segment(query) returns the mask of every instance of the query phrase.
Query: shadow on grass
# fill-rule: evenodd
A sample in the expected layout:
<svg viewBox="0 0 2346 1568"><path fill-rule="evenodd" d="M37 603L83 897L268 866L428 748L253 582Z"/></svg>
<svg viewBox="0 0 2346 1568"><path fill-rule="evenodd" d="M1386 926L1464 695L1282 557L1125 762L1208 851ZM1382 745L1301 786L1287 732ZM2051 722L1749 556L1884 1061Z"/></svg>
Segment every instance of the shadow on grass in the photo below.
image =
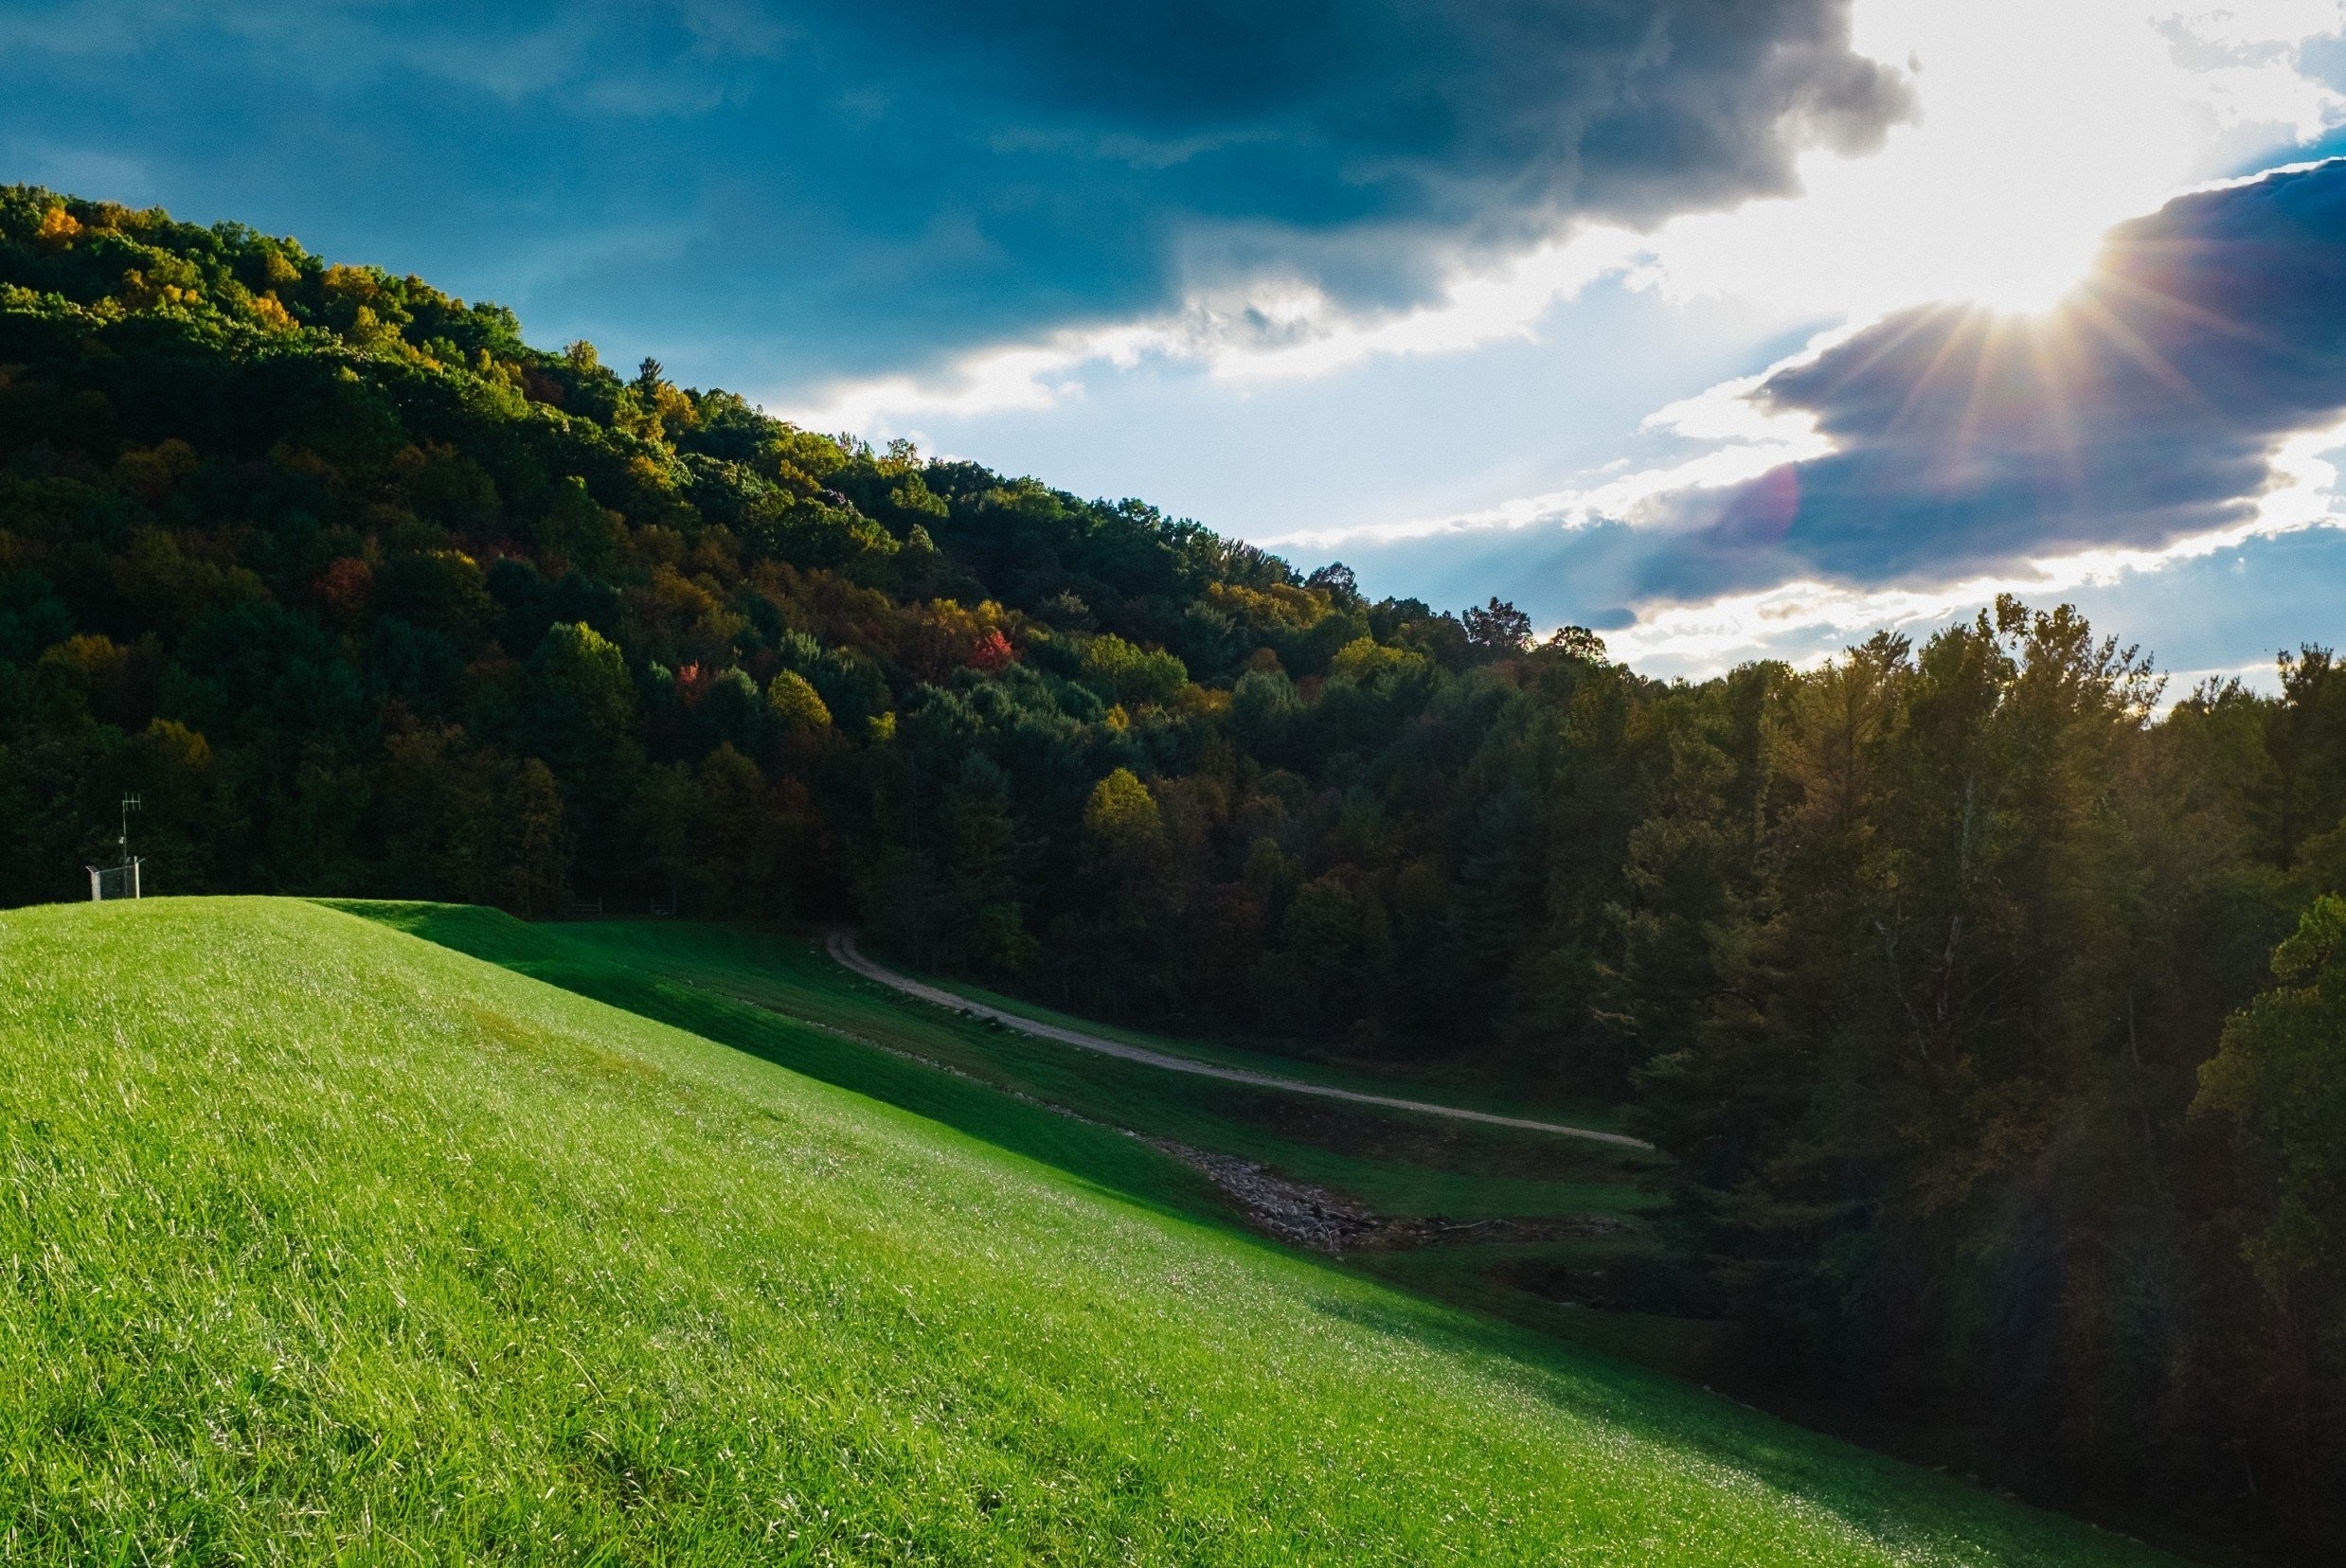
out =
<svg viewBox="0 0 2346 1568"><path fill-rule="evenodd" d="M626 1011L685 1030L825 1082L866 1096L1085 1181L1121 1199L1227 1227L1227 1212L1205 1177L1137 1139L1013 1097L977 1081L914 1060L826 1025L804 1022L611 961L583 960L559 939L503 913L475 907L361 900L319 901Z"/></svg>
<svg viewBox="0 0 2346 1568"><path fill-rule="evenodd" d="M1910 1545L1922 1559L1965 1559L1959 1542L1986 1546L2012 1529L2011 1505L1980 1490L1788 1423L1569 1338L1561 1339L1420 1296L1397 1285L1294 1256L1239 1229L1210 1185L1190 1167L1119 1131L1047 1109L951 1071L904 1058L828 1025L803 1022L602 957L582 958L578 943L492 910L439 904L320 900L607 1005L676 1027L937 1122L981 1141L1052 1167L1114 1198L1196 1221L1316 1275L1323 1288L1308 1292L1313 1309L1329 1317L1436 1352L1479 1360L1529 1397L1614 1426L1634 1440L1690 1453L1826 1512L1885 1543ZM2068 1518L2036 1513L2043 1561L2098 1558L2120 1543ZM1335 1277L1352 1279L1352 1289L1325 1289Z"/></svg>

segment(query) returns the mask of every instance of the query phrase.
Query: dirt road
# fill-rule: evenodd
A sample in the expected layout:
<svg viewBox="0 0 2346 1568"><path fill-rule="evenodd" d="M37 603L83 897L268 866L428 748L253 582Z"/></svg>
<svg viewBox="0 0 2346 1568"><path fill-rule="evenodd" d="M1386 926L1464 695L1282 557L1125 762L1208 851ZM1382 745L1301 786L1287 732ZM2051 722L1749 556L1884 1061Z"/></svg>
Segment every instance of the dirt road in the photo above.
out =
<svg viewBox="0 0 2346 1568"><path fill-rule="evenodd" d="M861 954L851 934L836 931L828 937L828 951L834 959L858 974L931 1004L999 1022L1007 1027L1102 1054L1172 1071L1284 1092L1466 1121L1540 1131L1643 1150L1653 1148L1649 1143L1620 1133L1343 1089L1178 1057L1004 1011L903 975Z"/></svg>

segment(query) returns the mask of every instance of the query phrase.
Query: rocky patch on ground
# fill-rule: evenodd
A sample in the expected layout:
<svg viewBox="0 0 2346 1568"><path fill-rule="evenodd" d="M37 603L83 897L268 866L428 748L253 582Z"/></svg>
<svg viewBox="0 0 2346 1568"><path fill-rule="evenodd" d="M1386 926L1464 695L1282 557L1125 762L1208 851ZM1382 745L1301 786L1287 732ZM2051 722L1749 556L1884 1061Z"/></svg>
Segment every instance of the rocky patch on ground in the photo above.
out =
<svg viewBox="0 0 2346 1568"><path fill-rule="evenodd" d="M1263 1164L1161 1139L1146 1139L1153 1146L1199 1170L1260 1230L1279 1239L1331 1254L1368 1250L1396 1250L1461 1242L1553 1240L1568 1237L1621 1234L1630 1228L1625 1221L1603 1216L1492 1219L1463 1222L1442 1217L1383 1217L1347 1195L1283 1177Z"/></svg>

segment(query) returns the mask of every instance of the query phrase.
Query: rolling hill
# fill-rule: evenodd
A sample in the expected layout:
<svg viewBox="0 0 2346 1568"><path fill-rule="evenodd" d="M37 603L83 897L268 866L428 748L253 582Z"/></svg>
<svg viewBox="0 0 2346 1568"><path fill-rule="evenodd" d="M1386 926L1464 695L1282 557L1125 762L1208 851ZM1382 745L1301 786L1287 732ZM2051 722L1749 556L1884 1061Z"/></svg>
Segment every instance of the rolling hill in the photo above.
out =
<svg viewBox="0 0 2346 1568"><path fill-rule="evenodd" d="M1114 1059L906 997L835 962L822 943L761 925L664 919L530 923L479 906L330 900L338 907L915 1113L1107 1188L1194 1217L1242 1221L1279 1238L1341 1254L1346 1268L1699 1381L1734 1381L1720 1320L1684 1316L1686 1292L1658 1228L1657 1157L1614 1145L1283 1094ZM1297 1075L1366 1093L1473 1102L1467 1087L1437 1079L1385 1077L1105 1025L1019 1004L1011 1015L1098 1030L1146 1049L1252 1071ZM1595 1107L1487 1100L1483 1108L1599 1122ZM1930 1455L1960 1471L1991 1471L1995 1455L1977 1449ZM962 986L967 1000L999 1008L1010 1000Z"/></svg>
<svg viewBox="0 0 2346 1568"><path fill-rule="evenodd" d="M0 1555L11 1561L1002 1561L2151 1562L2135 1544L1785 1426L1683 1384L1388 1292L697 1037L336 910L290 900L167 900L0 914Z"/></svg>

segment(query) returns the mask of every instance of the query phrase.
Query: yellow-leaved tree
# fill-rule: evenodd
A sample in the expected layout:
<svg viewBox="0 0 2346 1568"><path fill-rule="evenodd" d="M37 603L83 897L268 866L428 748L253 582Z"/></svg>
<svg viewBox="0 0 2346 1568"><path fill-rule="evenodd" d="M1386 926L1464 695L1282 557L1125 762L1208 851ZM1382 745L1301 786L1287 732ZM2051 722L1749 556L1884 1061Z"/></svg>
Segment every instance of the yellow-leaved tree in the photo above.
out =
<svg viewBox="0 0 2346 1568"><path fill-rule="evenodd" d="M1147 856L1163 844L1163 827L1157 803L1145 785L1128 768L1119 767L1096 784L1086 803L1083 818L1085 836L1094 847L1114 859L1128 861Z"/></svg>
<svg viewBox="0 0 2346 1568"><path fill-rule="evenodd" d="M802 676L786 668L773 677L766 693L768 707L789 734L815 734L831 729L833 717L815 687Z"/></svg>

